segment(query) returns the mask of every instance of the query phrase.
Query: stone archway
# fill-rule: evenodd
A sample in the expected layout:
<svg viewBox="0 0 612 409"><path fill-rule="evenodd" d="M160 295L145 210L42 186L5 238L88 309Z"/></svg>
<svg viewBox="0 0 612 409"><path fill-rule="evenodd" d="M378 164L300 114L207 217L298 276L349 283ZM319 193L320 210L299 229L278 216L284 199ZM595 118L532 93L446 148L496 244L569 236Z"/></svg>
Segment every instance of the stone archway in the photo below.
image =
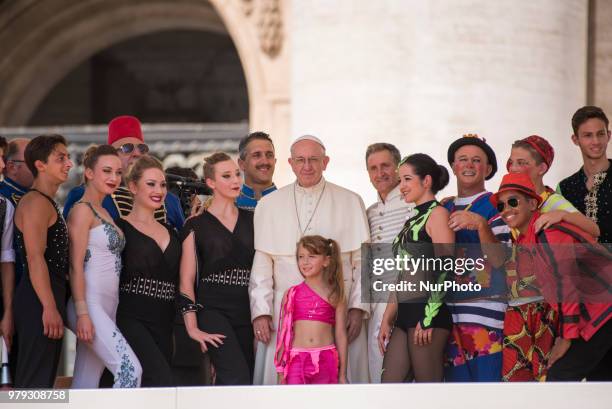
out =
<svg viewBox="0 0 612 409"><path fill-rule="evenodd" d="M75 66L98 51L128 38L161 30L188 29L228 32L234 42L242 64L247 84L249 100L249 121L251 129L264 129L278 137L281 146L286 145L289 129L289 57L282 24L288 13L279 0L86 0L78 1L61 0L50 3L31 0L4 4L0 8L0 83L3 87L0 102L0 124L4 126L23 126L47 93Z"/></svg>

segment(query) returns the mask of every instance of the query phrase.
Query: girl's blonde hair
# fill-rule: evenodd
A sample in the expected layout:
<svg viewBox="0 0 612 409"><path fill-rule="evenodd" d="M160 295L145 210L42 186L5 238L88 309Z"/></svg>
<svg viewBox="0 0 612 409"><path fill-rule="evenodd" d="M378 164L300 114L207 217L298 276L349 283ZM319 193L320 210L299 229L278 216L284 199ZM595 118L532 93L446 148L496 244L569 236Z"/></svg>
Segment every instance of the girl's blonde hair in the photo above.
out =
<svg viewBox="0 0 612 409"><path fill-rule="evenodd" d="M214 179L215 173L215 164L222 162L232 160L232 159L227 153L223 152L216 152L209 156L204 158L204 165L203 169L204 179Z"/></svg>
<svg viewBox="0 0 612 409"><path fill-rule="evenodd" d="M302 247L312 254L318 255L329 256L330 260L328 267L324 269L323 274L325 283L331 287L330 302L336 307L344 298L344 282L340 248L338 243L332 239L327 239L319 235L314 235L310 236L305 236L301 238L297 245L297 250Z"/></svg>
<svg viewBox="0 0 612 409"><path fill-rule="evenodd" d="M119 157L116 149L110 145L93 145L88 148L84 154L82 162L85 169L89 169L93 170L98 161L101 156L106 156L106 155ZM83 182L86 183L89 181L83 172Z"/></svg>
<svg viewBox="0 0 612 409"><path fill-rule="evenodd" d="M130 182L137 183L142 176L145 170L153 168L158 169L164 172L163 165L159 160L154 157L148 155L144 155L137 159L130 167L125 178L128 183Z"/></svg>
<svg viewBox="0 0 612 409"><path fill-rule="evenodd" d="M85 152L83 156L83 183L90 182L85 175L85 169L89 169L93 170L101 156L113 156L120 157L116 149L109 145L91 145Z"/></svg>

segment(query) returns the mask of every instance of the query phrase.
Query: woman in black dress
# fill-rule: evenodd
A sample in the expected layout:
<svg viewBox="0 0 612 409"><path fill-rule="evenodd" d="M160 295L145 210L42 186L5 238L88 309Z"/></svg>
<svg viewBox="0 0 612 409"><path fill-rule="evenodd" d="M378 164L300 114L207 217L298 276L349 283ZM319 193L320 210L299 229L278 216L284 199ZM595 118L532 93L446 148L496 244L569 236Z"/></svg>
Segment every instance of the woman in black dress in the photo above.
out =
<svg viewBox="0 0 612 409"><path fill-rule="evenodd" d="M205 159L204 174L206 182L213 192L212 201L205 212L187 221L181 234L183 254L181 259L179 308L183 314L188 334L201 345L202 351L207 351L216 370L216 385L251 384L254 365L254 337L251 322L248 287L254 251L253 213L236 207L235 200L239 196L242 179L239 168L226 153L217 153Z"/></svg>
<svg viewBox="0 0 612 409"><path fill-rule="evenodd" d="M129 188L134 198L133 209L129 215L115 222L123 230L126 242L122 255L123 264L120 281L119 302L117 313L117 325L141 363L143 369L141 386L174 386L170 363L172 352L172 335L175 312L175 288L178 280L181 246L176 233L170 225L158 222L155 218L155 211L162 206L167 192L165 176L161 163L153 157L143 156L133 164L126 178Z"/></svg>

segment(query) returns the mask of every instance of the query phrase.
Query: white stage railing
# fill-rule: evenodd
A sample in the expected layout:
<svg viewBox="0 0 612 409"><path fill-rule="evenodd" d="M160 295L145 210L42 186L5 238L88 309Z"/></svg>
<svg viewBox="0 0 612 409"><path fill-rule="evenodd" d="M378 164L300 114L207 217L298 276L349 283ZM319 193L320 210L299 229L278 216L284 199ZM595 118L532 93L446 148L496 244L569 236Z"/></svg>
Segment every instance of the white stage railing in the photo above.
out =
<svg viewBox="0 0 612 409"><path fill-rule="evenodd" d="M69 403L7 403L6 392L1 392L0 407L21 409L49 407L55 409L65 408L108 409L272 409L345 409L371 409L375 408L396 409L548 409L600 409L612 408L612 383L517 383L513 384L423 384L288 386L167 388L123 390L69 390Z"/></svg>

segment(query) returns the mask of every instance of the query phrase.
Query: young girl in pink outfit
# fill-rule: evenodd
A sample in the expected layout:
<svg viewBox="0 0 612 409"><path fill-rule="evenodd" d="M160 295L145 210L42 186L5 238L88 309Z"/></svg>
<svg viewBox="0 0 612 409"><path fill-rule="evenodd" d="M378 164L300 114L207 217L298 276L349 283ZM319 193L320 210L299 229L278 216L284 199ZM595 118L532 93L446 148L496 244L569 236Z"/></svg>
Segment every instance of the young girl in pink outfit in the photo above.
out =
<svg viewBox="0 0 612 409"><path fill-rule="evenodd" d="M347 308L344 293L343 277L339 246L336 241L318 236L304 236L297 245L297 260L299 269L305 280L300 284L292 287L285 293L282 303L279 324L280 331L277 341L275 359L275 364L281 384L324 384L347 383L346 373L347 351L348 346L346 328L346 318Z"/></svg>

